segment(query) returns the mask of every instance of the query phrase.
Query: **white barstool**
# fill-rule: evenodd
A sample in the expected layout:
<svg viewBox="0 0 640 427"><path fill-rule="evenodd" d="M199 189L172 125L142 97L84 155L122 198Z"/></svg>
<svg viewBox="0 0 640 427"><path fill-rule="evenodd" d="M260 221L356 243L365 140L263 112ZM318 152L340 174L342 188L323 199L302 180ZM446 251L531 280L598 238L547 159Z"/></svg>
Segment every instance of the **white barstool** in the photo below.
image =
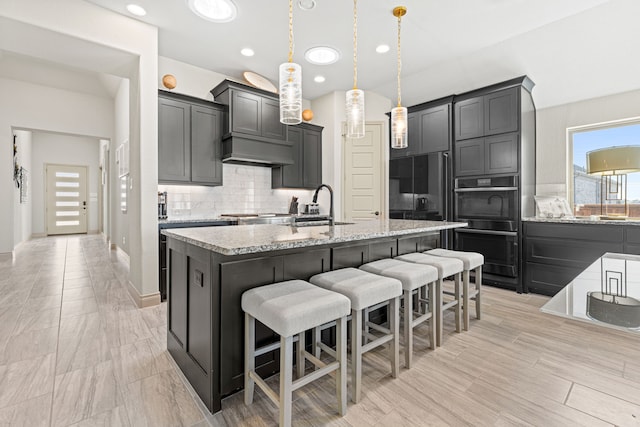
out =
<svg viewBox="0 0 640 427"><path fill-rule="evenodd" d="M309 280L313 284L344 295L349 298L351 305L351 351L352 373L352 402L358 403L361 396L362 355L367 352L386 343L391 342L389 353L391 364L392 377L397 377L399 369L399 298L402 294L402 283L396 279L380 276L354 268L345 268L312 276ZM383 335L363 345L363 310L369 307L389 301L389 329L376 324L375 329ZM332 350L320 342L320 331L316 330L314 345L331 354ZM367 334L369 333L368 328L374 326L367 324Z"/></svg>
<svg viewBox="0 0 640 427"><path fill-rule="evenodd" d="M461 332L461 315L460 290L461 274L463 270L463 265L462 261L451 258L440 257L423 253L411 253L396 257L395 259L403 261L411 262L433 266L438 270L438 279L436 287L436 318L437 328L436 341L438 346L442 346L443 324L443 314L445 310L453 308L455 313L455 322L456 332ZM454 299L445 303L443 295L443 282L445 278L450 276L454 276Z"/></svg>
<svg viewBox="0 0 640 427"><path fill-rule="evenodd" d="M436 302L436 283L438 279L438 270L432 266L407 262L394 259L384 259L361 265L360 269L376 274L397 279L402 283L403 291L404 310L403 329L405 353L405 367L410 368L412 363L413 347L413 329L420 324L430 319L429 332L430 348L435 349L436 326L434 309ZM418 299L417 316L414 320L413 295L416 290ZM425 309L428 301L429 310Z"/></svg>
<svg viewBox="0 0 640 427"><path fill-rule="evenodd" d="M244 396L245 404L251 404L256 383L279 408L279 426L291 426L292 393L299 388L327 374L336 371L336 389L339 415L345 415L347 408L347 388L346 323L350 308L350 300L343 295L323 289L301 280L292 280L254 288L243 293L241 306L245 313L245 343ZM256 319L280 335L280 386L279 394L275 393L255 371L255 357L278 348L278 343L255 350L255 323ZM305 331L336 320L336 335L337 345L334 353L336 361L326 364L304 350L304 339ZM298 335L297 358L298 379L292 381L294 335ZM304 371L306 360L311 361L318 369L305 376Z"/></svg>
<svg viewBox="0 0 640 427"><path fill-rule="evenodd" d="M484 263L484 257L481 253L449 250L438 248L425 252L425 253L437 256L453 258L461 260L464 268L463 273L463 285L462 289L464 329L469 330L469 314L470 300L475 300L476 318L481 319L481 299L482 277L482 267ZM470 292L470 271L475 270L475 274L474 281L475 289Z"/></svg>

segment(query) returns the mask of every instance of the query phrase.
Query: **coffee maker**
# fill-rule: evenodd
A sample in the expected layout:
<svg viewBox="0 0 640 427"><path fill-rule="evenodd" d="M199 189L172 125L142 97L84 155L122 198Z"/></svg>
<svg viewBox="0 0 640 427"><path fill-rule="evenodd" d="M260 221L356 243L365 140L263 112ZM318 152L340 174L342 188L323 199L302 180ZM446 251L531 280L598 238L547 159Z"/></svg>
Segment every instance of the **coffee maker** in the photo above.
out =
<svg viewBox="0 0 640 427"><path fill-rule="evenodd" d="M166 191L164 192L158 192L158 219L166 219L167 217L167 193Z"/></svg>

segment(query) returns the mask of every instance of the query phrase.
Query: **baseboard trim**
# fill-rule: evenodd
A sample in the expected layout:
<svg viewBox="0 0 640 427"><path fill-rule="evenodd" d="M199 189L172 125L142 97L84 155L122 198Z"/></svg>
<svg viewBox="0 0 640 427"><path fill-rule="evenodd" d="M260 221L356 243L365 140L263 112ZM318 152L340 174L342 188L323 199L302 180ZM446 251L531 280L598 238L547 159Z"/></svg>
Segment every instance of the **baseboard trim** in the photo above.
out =
<svg viewBox="0 0 640 427"><path fill-rule="evenodd" d="M45 233L32 233L30 238L32 239L35 238L42 238L47 237L47 234Z"/></svg>
<svg viewBox="0 0 640 427"><path fill-rule="evenodd" d="M161 300L160 293L156 292L151 294L141 295L131 282L127 281L128 286L127 287L129 293L138 307L139 308L143 308L152 306L160 304Z"/></svg>
<svg viewBox="0 0 640 427"><path fill-rule="evenodd" d="M4 252L0 253L0 261L11 261L13 258L13 251L11 252Z"/></svg>

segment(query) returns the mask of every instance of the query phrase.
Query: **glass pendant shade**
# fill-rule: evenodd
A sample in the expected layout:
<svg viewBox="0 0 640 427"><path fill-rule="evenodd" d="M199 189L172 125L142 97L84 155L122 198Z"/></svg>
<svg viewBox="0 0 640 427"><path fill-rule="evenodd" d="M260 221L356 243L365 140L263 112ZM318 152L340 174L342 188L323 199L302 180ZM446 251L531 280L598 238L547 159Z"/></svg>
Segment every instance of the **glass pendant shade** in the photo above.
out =
<svg viewBox="0 0 640 427"><path fill-rule="evenodd" d="M391 114L391 147L395 149L403 149L408 147L408 112L406 107L397 107L392 109Z"/></svg>
<svg viewBox="0 0 640 427"><path fill-rule="evenodd" d="M302 123L302 89L301 66L292 62L287 62L280 65L279 70L279 78L280 122L286 125L294 125Z"/></svg>
<svg viewBox="0 0 640 427"><path fill-rule="evenodd" d="M347 138L362 138L365 134L365 128L364 91L357 89L347 91L346 96L346 112L347 134Z"/></svg>

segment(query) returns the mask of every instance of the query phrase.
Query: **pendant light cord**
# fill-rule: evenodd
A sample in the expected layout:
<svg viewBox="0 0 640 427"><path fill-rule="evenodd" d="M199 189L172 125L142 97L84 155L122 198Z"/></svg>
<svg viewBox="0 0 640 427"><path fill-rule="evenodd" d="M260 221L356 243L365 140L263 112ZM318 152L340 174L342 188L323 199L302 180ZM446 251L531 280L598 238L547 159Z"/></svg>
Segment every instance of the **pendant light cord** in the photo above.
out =
<svg viewBox="0 0 640 427"><path fill-rule="evenodd" d="M398 15L398 21L397 44L397 95L398 107L401 107L401 70L402 66L401 59L401 16L403 15Z"/></svg>
<svg viewBox="0 0 640 427"><path fill-rule="evenodd" d="M294 47L293 36L293 0L289 0L289 45L288 62L292 63L293 61L293 51Z"/></svg>
<svg viewBox="0 0 640 427"><path fill-rule="evenodd" d="M353 17L353 62L354 66L353 73L353 89L356 90L357 88L357 0L354 0Z"/></svg>

